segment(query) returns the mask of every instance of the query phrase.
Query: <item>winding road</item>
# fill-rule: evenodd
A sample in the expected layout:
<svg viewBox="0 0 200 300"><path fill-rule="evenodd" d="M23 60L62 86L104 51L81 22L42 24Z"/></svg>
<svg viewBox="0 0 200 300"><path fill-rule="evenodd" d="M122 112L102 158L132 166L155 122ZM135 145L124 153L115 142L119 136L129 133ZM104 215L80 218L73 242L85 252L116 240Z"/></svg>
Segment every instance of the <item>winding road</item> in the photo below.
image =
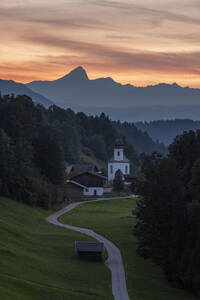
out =
<svg viewBox="0 0 200 300"><path fill-rule="evenodd" d="M52 224L82 233L90 236L103 243L108 252L108 258L104 264L110 269L112 276L112 293L115 300L130 300L127 290L126 283L125 272L121 254L119 249L109 240L93 231L89 229L64 224L58 221L58 218L62 215L80 205L85 203L101 201L109 200L113 200L113 198L109 199L101 199L84 202L73 203L69 205L63 209L49 216L46 221Z"/></svg>

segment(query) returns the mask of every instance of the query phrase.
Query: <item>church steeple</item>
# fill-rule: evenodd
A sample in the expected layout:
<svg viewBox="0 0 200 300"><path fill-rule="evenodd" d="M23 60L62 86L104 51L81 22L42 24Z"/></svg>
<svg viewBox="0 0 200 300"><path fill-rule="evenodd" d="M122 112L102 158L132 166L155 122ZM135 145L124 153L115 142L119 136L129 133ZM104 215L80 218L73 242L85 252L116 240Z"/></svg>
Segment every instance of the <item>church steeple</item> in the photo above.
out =
<svg viewBox="0 0 200 300"><path fill-rule="evenodd" d="M122 139L118 138L115 143L114 148L114 156L108 163L108 180L112 182L114 180L116 172L119 170L122 172L123 176L130 174L130 163L129 161L124 154L124 144Z"/></svg>
<svg viewBox="0 0 200 300"><path fill-rule="evenodd" d="M123 161L124 159L124 145L122 140L121 139L117 139L115 143L114 150L114 160L117 161Z"/></svg>
<svg viewBox="0 0 200 300"><path fill-rule="evenodd" d="M123 148L124 147L124 143L123 143L122 139L118 138L117 140L116 138L115 145L116 149L118 146L119 148L122 147Z"/></svg>

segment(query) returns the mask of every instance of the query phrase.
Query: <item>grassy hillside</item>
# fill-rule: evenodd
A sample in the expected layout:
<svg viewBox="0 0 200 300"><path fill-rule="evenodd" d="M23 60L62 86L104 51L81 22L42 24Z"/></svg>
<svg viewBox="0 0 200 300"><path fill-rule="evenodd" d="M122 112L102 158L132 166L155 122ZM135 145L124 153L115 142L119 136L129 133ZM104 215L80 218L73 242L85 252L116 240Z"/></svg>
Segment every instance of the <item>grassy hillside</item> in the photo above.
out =
<svg viewBox="0 0 200 300"><path fill-rule="evenodd" d="M135 222L135 218L132 214L132 210L136 203L135 199L129 199L104 201L85 204L66 214L60 218L62 222L69 224L85 227L92 228L97 232L111 239L121 250L125 267L127 279L128 290L131 300L194 300L194 297L185 291L174 288L168 283L159 267L155 266L151 261L143 259L136 254L137 242L136 238L132 234L132 230Z"/></svg>
<svg viewBox="0 0 200 300"><path fill-rule="evenodd" d="M74 248L74 240L91 240L90 238L78 233L51 225L44 220L48 213L43 211L34 209L16 202L4 198L0 198L0 295L0 299L7 300L46 300L104 300L113 299L111 294L110 277L110 273L104 265L99 263L86 262L78 260Z"/></svg>
<svg viewBox="0 0 200 300"><path fill-rule="evenodd" d="M99 169L106 168L106 166L105 162L102 161L97 159L94 157L87 155L82 152L80 154L80 163L87 164L91 164L96 165Z"/></svg>

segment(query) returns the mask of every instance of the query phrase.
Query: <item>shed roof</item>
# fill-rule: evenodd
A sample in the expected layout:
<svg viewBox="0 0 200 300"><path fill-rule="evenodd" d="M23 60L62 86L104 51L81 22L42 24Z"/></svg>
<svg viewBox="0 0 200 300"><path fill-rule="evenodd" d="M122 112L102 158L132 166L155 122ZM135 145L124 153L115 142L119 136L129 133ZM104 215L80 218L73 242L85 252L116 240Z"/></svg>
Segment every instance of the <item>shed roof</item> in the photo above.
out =
<svg viewBox="0 0 200 300"><path fill-rule="evenodd" d="M104 250L104 243L96 242L85 242L75 241L75 250L78 252L103 252Z"/></svg>

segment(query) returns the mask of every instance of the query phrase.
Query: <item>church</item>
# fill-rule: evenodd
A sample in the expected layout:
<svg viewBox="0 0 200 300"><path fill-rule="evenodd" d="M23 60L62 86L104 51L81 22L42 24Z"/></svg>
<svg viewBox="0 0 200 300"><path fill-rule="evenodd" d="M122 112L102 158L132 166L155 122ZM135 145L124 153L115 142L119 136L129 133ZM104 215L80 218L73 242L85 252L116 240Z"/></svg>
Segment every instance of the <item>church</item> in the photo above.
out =
<svg viewBox="0 0 200 300"><path fill-rule="evenodd" d="M119 170L121 171L123 175L129 175L130 173L130 163L129 161L124 154L124 147L123 142L119 139L117 139L114 148L114 154L112 158L108 163L108 181L113 181L115 177L115 173Z"/></svg>

